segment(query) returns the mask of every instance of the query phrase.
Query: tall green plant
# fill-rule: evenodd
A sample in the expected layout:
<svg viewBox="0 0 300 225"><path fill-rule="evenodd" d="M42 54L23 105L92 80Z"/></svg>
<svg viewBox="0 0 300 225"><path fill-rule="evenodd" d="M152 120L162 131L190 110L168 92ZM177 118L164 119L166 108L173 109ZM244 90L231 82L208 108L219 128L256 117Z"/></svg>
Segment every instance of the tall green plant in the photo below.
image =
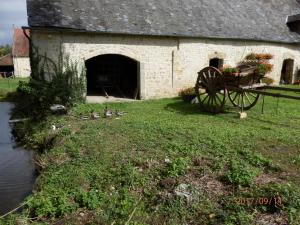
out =
<svg viewBox="0 0 300 225"><path fill-rule="evenodd" d="M20 83L18 90L19 93L22 97L22 110L26 112L27 111L29 115L39 116L44 115L48 110L50 105L55 104L62 104L66 106L72 106L74 103L84 101L84 97L86 92L85 78L86 76L84 68L79 68L78 62L71 61L69 57L61 52L58 56L57 60L54 61L45 55L40 55L37 48L31 47L31 63L32 69L30 83Z"/></svg>

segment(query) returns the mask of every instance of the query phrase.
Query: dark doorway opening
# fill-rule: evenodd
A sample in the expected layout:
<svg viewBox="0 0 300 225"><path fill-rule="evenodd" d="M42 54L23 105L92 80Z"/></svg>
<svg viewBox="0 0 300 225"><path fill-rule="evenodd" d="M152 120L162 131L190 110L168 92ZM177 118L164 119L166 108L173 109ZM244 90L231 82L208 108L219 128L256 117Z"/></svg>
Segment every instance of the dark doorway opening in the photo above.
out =
<svg viewBox="0 0 300 225"><path fill-rule="evenodd" d="M111 96L116 97L138 99L140 98L139 93L139 86L138 82L139 76L139 63L131 58L125 56L113 54L108 54L104 55L101 55L90 59L86 61L87 75L87 95L105 96L107 97Z"/></svg>
<svg viewBox="0 0 300 225"><path fill-rule="evenodd" d="M211 60L210 58L209 65L209 66L214 67L218 69L219 69L223 68L224 60L219 58L212 58Z"/></svg>
<svg viewBox="0 0 300 225"><path fill-rule="evenodd" d="M0 64L0 77L5 77L3 78L10 77L14 74L14 67L12 66L1 66Z"/></svg>
<svg viewBox="0 0 300 225"><path fill-rule="evenodd" d="M9 77L13 75L14 71L13 59L11 54L8 54L2 57L0 57L0 78L3 77Z"/></svg>
<svg viewBox="0 0 300 225"><path fill-rule="evenodd" d="M293 80L294 63L294 60L292 59L286 59L283 61L283 65L282 67L280 83L283 84L292 84Z"/></svg>

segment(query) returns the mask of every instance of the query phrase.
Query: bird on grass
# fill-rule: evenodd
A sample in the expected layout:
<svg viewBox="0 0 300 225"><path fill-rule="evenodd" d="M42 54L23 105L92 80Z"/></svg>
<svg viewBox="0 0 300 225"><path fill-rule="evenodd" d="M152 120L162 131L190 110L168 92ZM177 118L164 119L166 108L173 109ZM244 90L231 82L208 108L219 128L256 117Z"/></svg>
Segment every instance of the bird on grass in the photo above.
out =
<svg viewBox="0 0 300 225"><path fill-rule="evenodd" d="M93 110L91 110L90 113L90 118L94 120L97 119L101 118L100 117L100 114L96 112Z"/></svg>
<svg viewBox="0 0 300 225"><path fill-rule="evenodd" d="M104 117L107 118L111 118L113 115L113 113L111 109L110 111L107 107L107 105L104 110Z"/></svg>
<svg viewBox="0 0 300 225"><path fill-rule="evenodd" d="M115 113L117 117L120 117L125 115L126 113L118 110L117 109Z"/></svg>
<svg viewBox="0 0 300 225"><path fill-rule="evenodd" d="M100 117L99 113L94 112L92 113L91 114L91 119L99 119Z"/></svg>

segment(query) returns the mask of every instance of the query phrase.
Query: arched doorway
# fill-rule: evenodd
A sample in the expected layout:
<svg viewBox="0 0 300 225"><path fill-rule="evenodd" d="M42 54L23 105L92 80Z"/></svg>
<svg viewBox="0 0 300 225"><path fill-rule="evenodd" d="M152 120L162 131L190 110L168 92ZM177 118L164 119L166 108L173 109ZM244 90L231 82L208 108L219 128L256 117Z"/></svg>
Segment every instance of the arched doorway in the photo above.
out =
<svg viewBox="0 0 300 225"><path fill-rule="evenodd" d="M224 61L223 59L219 58L212 58L211 60L210 58L209 65L209 66L214 67L218 69L221 69L223 67Z"/></svg>
<svg viewBox="0 0 300 225"><path fill-rule="evenodd" d="M281 75L280 83L283 84L291 84L293 81L294 62L294 60L292 59L285 59L283 62L282 68Z"/></svg>
<svg viewBox="0 0 300 225"><path fill-rule="evenodd" d="M139 63L131 58L122 55L112 54L107 54L103 55L100 55L90 59L85 62L87 71L87 95L98 96L104 96L109 97L109 96L125 98L139 99Z"/></svg>

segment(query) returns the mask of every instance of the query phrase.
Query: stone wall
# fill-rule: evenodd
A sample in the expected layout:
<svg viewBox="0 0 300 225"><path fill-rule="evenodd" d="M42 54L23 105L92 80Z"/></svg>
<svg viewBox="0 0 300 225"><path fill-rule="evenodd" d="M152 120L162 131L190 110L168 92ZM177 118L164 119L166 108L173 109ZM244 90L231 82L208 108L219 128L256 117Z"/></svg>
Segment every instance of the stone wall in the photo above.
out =
<svg viewBox="0 0 300 225"><path fill-rule="evenodd" d="M30 62L29 57L15 57L13 58L14 68L14 74L16 77L23 78L29 77L31 72L30 66Z"/></svg>
<svg viewBox="0 0 300 225"><path fill-rule="evenodd" d="M269 53L275 56L271 63L275 64L273 72L269 76L278 82L280 79L283 60L290 58L295 60L294 72L295 76L300 66L300 52L298 46L285 44L247 41L221 40L182 38L154 37L119 35L95 34L73 33L49 33L36 31L32 31L31 35L34 45L38 47L40 54L46 53L49 58L56 59L60 49L65 53L69 55L71 59L78 62L78 64L84 66L85 60L103 54L118 54L130 57L140 63L140 76L139 80L141 92L141 97L144 99L169 97L176 96L179 90L186 87L194 86L197 78L197 73L203 68L209 65L209 59L216 57L224 58L224 65L229 65L234 66L248 54L253 52L258 53Z"/></svg>

